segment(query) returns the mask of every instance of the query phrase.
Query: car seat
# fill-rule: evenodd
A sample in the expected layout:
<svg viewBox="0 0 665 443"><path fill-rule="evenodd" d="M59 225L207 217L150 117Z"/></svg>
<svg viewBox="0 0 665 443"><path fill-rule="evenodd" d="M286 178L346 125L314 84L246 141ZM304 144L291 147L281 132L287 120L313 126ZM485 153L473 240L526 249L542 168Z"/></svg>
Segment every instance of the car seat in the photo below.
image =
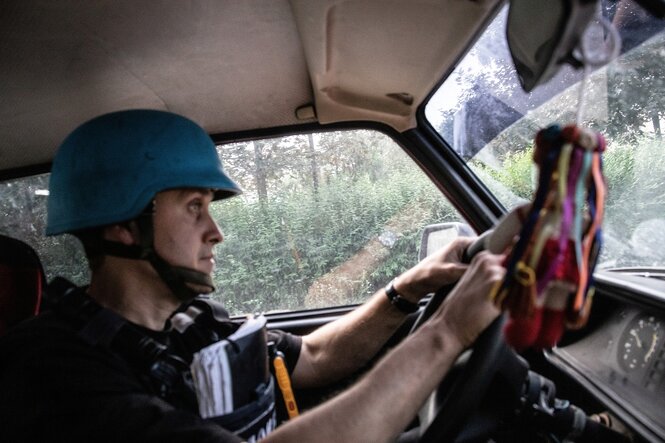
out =
<svg viewBox="0 0 665 443"><path fill-rule="evenodd" d="M25 243L16 239L2 235L0 235L0 336L4 335L9 329L21 321L35 315L39 312L42 299L42 293L46 284L44 271L38 256L32 247Z"/></svg>

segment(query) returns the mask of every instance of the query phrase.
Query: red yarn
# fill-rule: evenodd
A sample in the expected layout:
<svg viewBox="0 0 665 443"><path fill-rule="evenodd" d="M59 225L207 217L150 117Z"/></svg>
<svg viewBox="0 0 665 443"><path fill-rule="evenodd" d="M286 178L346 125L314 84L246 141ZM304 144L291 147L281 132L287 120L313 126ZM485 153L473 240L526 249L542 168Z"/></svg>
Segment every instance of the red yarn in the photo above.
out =
<svg viewBox="0 0 665 443"><path fill-rule="evenodd" d="M504 335L506 342L518 351L531 347L537 340L541 328L542 316L542 308L535 308L531 316L527 317L512 317L508 322L504 328Z"/></svg>
<svg viewBox="0 0 665 443"><path fill-rule="evenodd" d="M534 348L539 349L550 348L556 345L562 336L564 331L564 311L545 308L542 315L542 324L537 338L533 344Z"/></svg>

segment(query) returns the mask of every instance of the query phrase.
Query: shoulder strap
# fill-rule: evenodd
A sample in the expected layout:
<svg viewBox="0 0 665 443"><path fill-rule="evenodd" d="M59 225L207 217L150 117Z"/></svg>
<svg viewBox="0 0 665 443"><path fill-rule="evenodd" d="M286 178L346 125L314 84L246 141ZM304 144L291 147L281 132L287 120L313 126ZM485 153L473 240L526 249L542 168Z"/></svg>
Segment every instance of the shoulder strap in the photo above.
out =
<svg viewBox="0 0 665 443"><path fill-rule="evenodd" d="M63 278L57 277L49 285L47 289L54 311L68 320L78 329L78 336L89 345L107 347L130 364L163 400L171 401L176 391L191 391L191 387L182 386L190 384L183 377L187 378L189 367L186 361L170 352L168 347L137 329L118 314L101 306L80 288ZM190 395L184 397L193 397L193 390Z"/></svg>
<svg viewBox="0 0 665 443"><path fill-rule="evenodd" d="M90 297L86 295L82 289L63 278L57 276L49 285L47 290L55 312L64 317L77 328L79 337L92 346L101 345L109 347L118 332L127 323L124 319L113 311L103 308Z"/></svg>
<svg viewBox="0 0 665 443"><path fill-rule="evenodd" d="M177 342L183 344L180 353L187 361L191 361L193 354L207 346L229 336L239 328L240 323L232 322L228 313L221 304L205 296L199 296L173 314L165 328L170 331L174 346Z"/></svg>

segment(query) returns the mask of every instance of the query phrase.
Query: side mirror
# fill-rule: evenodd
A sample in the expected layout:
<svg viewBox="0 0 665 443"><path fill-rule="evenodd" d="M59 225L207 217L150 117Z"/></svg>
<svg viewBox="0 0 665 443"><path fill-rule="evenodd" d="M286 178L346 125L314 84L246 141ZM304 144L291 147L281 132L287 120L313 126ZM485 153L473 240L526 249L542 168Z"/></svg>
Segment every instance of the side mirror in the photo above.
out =
<svg viewBox="0 0 665 443"><path fill-rule="evenodd" d="M435 251L447 245L460 236L466 237L475 236L476 234L470 226L466 224L457 222L449 222L447 223L435 224L426 226L421 236L421 242L419 250L419 260L423 259Z"/></svg>

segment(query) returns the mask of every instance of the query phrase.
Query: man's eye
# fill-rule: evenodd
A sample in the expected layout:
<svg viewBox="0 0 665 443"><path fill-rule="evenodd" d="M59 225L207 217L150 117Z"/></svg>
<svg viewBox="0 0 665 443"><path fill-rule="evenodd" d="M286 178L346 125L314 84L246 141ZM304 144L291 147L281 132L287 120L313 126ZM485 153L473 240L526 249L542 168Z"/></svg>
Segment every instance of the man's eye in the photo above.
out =
<svg viewBox="0 0 665 443"><path fill-rule="evenodd" d="M200 213L202 209L202 203L199 201L194 201L189 204L189 210L196 213Z"/></svg>

